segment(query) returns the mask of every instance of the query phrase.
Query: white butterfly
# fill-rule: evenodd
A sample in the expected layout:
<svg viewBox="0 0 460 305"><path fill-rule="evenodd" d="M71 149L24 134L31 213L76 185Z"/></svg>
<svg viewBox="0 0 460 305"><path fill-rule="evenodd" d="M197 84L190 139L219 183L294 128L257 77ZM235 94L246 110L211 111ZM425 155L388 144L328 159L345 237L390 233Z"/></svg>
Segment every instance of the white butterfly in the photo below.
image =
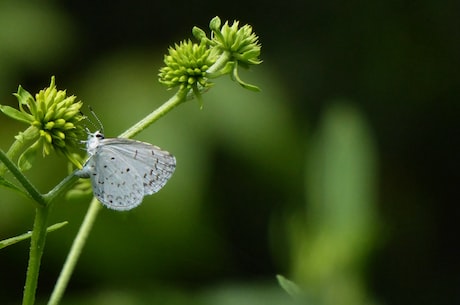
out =
<svg viewBox="0 0 460 305"><path fill-rule="evenodd" d="M101 132L97 131L94 133L89 133L86 145L87 151L90 157L82 169L74 174L82 178L90 178L94 194L101 203L111 209L123 211L132 209L140 205L145 195L149 195L158 192L166 183L170 178L175 170L176 162L175 158L169 152L162 150L158 147L151 144L130 139L120 138L111 138L105 139Z"/></svg>

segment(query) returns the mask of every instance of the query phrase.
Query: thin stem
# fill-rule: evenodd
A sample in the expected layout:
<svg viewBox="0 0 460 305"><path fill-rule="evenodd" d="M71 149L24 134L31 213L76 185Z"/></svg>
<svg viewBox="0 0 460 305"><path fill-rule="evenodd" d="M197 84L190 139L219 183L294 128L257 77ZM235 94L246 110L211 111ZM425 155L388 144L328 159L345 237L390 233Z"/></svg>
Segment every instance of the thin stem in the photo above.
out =
<svg viewBox="0 0 460 305"><path fill-rule="evenodd" d="M35 301L35 297L37 286L38 279L41 260L43 254L47 231L47 221L49 213L49 206L35 208L36 212L35 217L33 230L31 240L31 244L25 286L23 296L23 305L33 305Z"/></svg>
<svg viewBox="0 0 460 305"><path fill-rule="evenodd" d="M19 153L27 143L26 143L33 135L37 133L36 127L32 126L29 126L24 132L20 133L19 133L18 137L20 137L20 139L17 138L10 147L7 152L6 155L10 160L13 160ZM6 171L6 167L2 164L0 166L0 176L4 176L3 175Z"/></svg>
<svg viewBox="0 0 460 305"><path fill-rule="evenodd" d="M223 69L230 59L231 57L231 53L227 51L224 51L212 66L206 71L208 75L209 74L212 74L217 72Z"/></svg>
<svg viewBox="0 0 460 305"><path fill-rule="evenodd" d="M96 219L98 214L102 207L96 198L93 198L86 214L83 222L76 236L60 274L48 303L48 305L57 305L61 300L80 255ZM149 126L175 107L186 100L187 90L179 90L175 95L162 105L136 124L119 136L129 138L134 136Z"/></svg>
<svg viewBox="0 0 460 305"><path fill-rule="evenodd" d="M90 204L90 206L84 220L74 241L63 268L60 274L48 304L59 304L65 290L78 260L82 251L84 245L94 224L96 218L98 213L101 209L101 205L94 197Z"/></svg>
<svg viewBox="0 0 460 305"><path fill-rule="evenodd" d="M0 249L14 244L32 237L32 231L29 231L29 232L13 237L6 239L0 241ZM69 223L66 221L63 222L57 223L48 227L47 229L47 233L57 230Z"/></svg>
<svg viewBox="0 0 460 305"><path fill-rule="evenodd" d="M70 250L55 286L49 301L47 305L57 305L61 300L69 281L72 274L74 270L83 248L94 224L99 211L103 208L96 198L93 198L80 228Z"/></svg>
<svg viewBox="0 0 460 305"><path fill-rule="evenodd" d="M19 169L0 148L0 159L3 163L23 186L27 192L39 205L43 207L46 205L46 201L43 196Z"/></svg>
<svg viewBox="0 0 460 305"><path fill-rule="evenodd" d="M128 129L120 135L120 137L127 138L131 138L139 133L163 116L168 112L186 100L185 98L188 90L179 90L176 94L158 108L152 112L143 119Z"/></svg>
<svg viewBox="0 0 460 305"><path fill-rule="evenodd" d="M74 172L68 176L62 180L62 181L46 194L43 196L48 202L52 202L56 197L65 191L77 180L78 180L78 177L74 175Z"/></svg>

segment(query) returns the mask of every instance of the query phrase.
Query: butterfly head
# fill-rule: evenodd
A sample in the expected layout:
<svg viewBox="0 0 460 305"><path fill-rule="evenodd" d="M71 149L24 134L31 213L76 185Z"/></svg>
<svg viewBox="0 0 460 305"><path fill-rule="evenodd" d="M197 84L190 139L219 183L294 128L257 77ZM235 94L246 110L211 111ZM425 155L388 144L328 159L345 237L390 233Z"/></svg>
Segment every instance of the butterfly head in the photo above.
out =
<svg viewBox="0 0 460 305"><path fill-rule="evenodd" d="M98 146L99 146L100 142L100 141L104 139L104 136L102 132L98 131L97 131L93 133L88 132L88 137L86 142L86 146L88 154L92 155L95 151Z"/></svg>
<svg viewBox="0 0 460 305"><path fill-rule="evenodd" d="M94 154L96 149L99 145L100 141L104 139L104 129L102 124L100 120L95 113L91 107L89 107L90 112L96 120L98 124L98 126L86 116L85 117L88 122L95 127L100 127L98 128L100 129L93 133L86 127L86 131L88 135L86 142L86 147L88 154L92 155Z"/></svg>

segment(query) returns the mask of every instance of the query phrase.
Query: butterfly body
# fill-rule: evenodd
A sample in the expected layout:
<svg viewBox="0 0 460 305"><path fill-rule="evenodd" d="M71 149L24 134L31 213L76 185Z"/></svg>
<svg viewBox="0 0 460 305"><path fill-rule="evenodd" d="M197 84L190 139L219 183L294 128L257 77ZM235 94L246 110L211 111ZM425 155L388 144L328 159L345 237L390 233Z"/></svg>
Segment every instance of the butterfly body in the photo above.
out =
<svg viewBox="0 0 460 305"><path fill-rule="evenodd" d="M102 204L112 209L119 210L129 210L139 205L142 201L145 195L149 195L157 192L163 187L172 175L175 169L176 161L174 157L169 152L165 151L154 145L147 143L130 139L120 138L104 138L103 134L98 131L94 133L90 133L86 144L88 153L90 157L81 170L76 172L76 175L83 178L90 178L94 194Z"/></svg>

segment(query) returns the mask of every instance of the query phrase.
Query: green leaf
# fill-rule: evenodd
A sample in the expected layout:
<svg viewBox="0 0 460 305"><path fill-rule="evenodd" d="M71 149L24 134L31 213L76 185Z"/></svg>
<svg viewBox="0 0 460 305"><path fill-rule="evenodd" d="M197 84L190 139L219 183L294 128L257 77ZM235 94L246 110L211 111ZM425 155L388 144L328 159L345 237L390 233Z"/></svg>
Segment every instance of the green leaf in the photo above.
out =
<svg viewBox="0 0 460 305"><path fill-rule="evenodd" d="M225 66L219 71L219 74L222 75L231 73L234 69L235 63L234 61L231 61L227 62Z"/></svg>
<svg viewBox="0 0 460 305"><path fill-rule="evenodd" d="M33 232L28 232L23 234L15 237L10 238L0 241L0 249L1 249L16 243L27 239L31 237L32 233ZM48 233L56 230L68 224L68 221L63 221L65 222L57 223L47 228Z"/></svg>
<svg viewBox="0 0 460 305"><path fill-rule="evenodd" d="M14 184L8 181L3 177L0 177L0 185L2 185L13 190L17 191L27 196L29 195L20 188Z"/></svg>
<svg viewBox="0 0 460 305"><path fill-rule="evenodd" d="M221 19L217 16L213 18L211 19L213 20L211 20L209 25L210 29L214 31L218 31L220 32L221 23Z"/></svg>
<svg viewBox="0 0 460 305"><path fill-rule="evenodd" d="M37 113L37 104L35 101L34 97L26 90L19 86L18 88L18 92L13 95L17 97L17 98L19 102L19 107L22 112L26 112L23 107L24 105L28 107L32 116L36 115Z"/></svg>
<svg viewBox="0 0 460 305"><path fill-rule="evenodd" d="M256 92L260 92L261 90L257 86L246 83L240 79L238 75L237 64L234 65L233 74L233 79L237 81L240 85L246 89Z"/></svg>
<svg viewBox="0 0 460 305"><path fill-rule="evenodd" d="M34 140L39 136L39 129L34 126L30 126L27 130L23 132L21 130L15 137L15 139L23 143Z"/></svg>
<svg viewBox="0 0 460 305"><path fill-rule="evenodd" d="M203 108L203 101L202 96L199 89L198 90L197 85L193 86L192 87L193 92L197 99L200 107L200 110L204 109Z"/></svg>
<svg viewBox="0 0 460 305"><path fill-rule="evenodd" d="M4 105L0 105L0 109L3 113L11 118L22 122L28 124L32 123L34 119L32 115L20 111L12 107Z"/></svg>
<svg viewBox="0 0 460 305"><path fill-rule="evenodd" d="M206 33L201 29L198 27L194 26L192 30L192 33L194 37L198 40L207 39Z"/></svg>
<svg viewBox="0 0 460 305"><path fill-rule="evenodd" d="M24 105L29 106L30 106L30 101L34 101L34 99L32 95L26 90L21 87L23 86L19 86L18 88L18 92L13 95L16 96L19 102L20 106Z"/></svg>
<svg viewBox="0 0 460 305"><path fill-rule="evenodd" d="M29 170L32 166L32 164L35 159L37 155L37 151L39 147L39 141L38 141L24 151L19 158L18 162L18 166L21 171L23 172Z"/></svg>
<svg viewBox="0 0 460 305"><path fill-rule="evenodd" d="M278 275L276 276L279 284L290 296L294 297L298 297L302 294L301 291L301 290L297 284L281 275Z"/></svg>

